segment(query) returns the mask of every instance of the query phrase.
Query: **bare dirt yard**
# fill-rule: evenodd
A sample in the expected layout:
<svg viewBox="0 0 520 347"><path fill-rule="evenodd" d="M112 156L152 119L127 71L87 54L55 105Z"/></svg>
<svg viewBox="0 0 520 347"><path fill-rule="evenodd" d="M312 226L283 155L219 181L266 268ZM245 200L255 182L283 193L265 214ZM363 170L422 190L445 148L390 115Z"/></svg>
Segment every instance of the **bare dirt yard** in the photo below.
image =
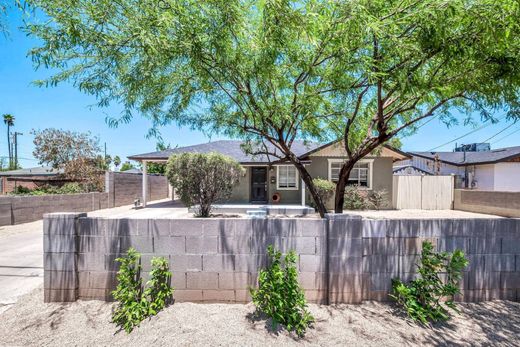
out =
<svg viewBox="0 0 520 347"><path fill-rule="evenodd" d="M124 332L115 334L115 326L110 323L112 304L98 301L80 301L68 304L43 304L43 290L39 288L24 297L9 310L0 315L0 346L194 346L264 346L268 345L327 346L351 345L356 346L448 345L465 346L520 346L520 304L506 301L495 301L477 304L460 304L461 315L455 315L451 321L431 327L421 327L411 323L396 314L392 305L372 302L359 305L322 306L310 305L310 309L317 320L314 326L303 339L298 339L284 331L273 332L268 329L269 324L265 320L254 318L254 306L235 304L206 304L178 303L169 307L157 316L145 321L129 335Z"/></svg>

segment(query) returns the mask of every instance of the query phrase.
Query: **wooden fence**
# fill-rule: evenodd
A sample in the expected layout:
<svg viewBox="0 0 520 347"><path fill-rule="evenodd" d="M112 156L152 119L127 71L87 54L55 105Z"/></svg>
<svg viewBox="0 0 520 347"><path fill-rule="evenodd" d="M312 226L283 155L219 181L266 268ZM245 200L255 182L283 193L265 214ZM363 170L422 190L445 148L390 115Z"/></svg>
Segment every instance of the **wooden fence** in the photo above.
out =
<svg viewBox="0 0 520 347"><path fill-rule="evenodd" d="M393 176L393 185L392 204L395 209L414 209L439 210L452 209L454 197L453 193L454 187L454 176L396 176Z"/></svg>

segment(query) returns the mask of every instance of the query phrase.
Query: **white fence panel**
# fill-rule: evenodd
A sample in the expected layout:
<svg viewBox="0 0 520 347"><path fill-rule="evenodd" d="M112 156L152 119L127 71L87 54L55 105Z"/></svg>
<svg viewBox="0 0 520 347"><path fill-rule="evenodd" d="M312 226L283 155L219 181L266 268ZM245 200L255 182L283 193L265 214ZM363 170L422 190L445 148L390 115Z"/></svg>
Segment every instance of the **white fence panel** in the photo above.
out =
<svg viewBox="0 0 520 347"><path fill-rule="evenodd" d="M415 209L436 210L453 209L453 203L454 176L396 176L393 177L393 195L392 197L393 207L397 209Z"/></svg>

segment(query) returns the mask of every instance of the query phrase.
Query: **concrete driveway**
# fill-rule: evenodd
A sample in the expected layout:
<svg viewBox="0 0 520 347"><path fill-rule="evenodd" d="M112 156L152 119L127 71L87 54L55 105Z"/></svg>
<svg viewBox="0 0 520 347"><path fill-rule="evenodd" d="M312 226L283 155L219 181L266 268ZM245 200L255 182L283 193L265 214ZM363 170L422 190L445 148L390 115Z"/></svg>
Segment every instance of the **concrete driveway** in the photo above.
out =
<svg viewBox="0 0 520 347"><path fill-rule="evenodd" d="M0 227L0 313L8 309L11 305L15 303L19 297L29 292L43 284L43 236L42 232L43 228L42 221L36 221L36 222Z"/></svg>

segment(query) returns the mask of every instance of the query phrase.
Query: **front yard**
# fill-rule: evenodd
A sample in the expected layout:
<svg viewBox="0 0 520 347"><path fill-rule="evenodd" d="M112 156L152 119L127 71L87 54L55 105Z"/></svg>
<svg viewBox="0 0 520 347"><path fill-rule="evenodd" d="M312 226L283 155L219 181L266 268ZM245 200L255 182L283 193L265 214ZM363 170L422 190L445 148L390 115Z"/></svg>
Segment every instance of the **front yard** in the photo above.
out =
<svg viewBox="0 0 520 347"><path fill-rule="evenodd" d="M43 304L43 291L41 287L24 297L11 309L0 315L0 345L17 346L38 345L69 346L102 346L125 345L143 346L200 345L235 345L239 346L262 345L346 345L399 346L407 344L420 345L494 345L520 346L520 303L505 301L494 301L475 304L460 304L461 315L455 315L448 323L436 325L432 328L425 328L409 323L393 311L393 306L389 304L370 302L359 305L322 306L310 304L310 309L317 322L302 340L297 340L283 331L276 333L267 331L265 320L255 320L252 316L254 305L176 303L145 322L130 335L123 332L114 335L114 325L110 323L112 304L99 301L80 301L69 304Z"/></svg>

